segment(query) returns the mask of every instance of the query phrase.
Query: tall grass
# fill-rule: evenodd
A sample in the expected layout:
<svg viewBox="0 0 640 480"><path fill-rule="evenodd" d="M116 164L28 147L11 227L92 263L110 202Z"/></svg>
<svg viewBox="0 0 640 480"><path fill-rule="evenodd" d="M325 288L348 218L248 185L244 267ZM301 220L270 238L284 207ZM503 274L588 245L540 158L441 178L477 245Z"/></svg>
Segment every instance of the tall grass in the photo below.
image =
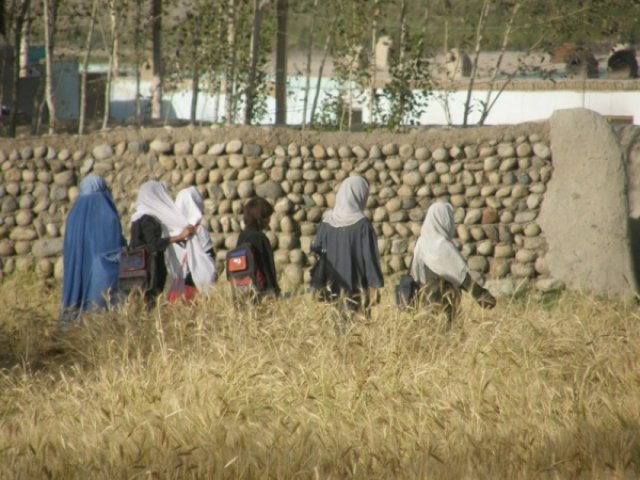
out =
<svg viewBox="0 0 640 480"><path fill-rule="evenodd" d="M53 336L59 291L25 277L6 282L0 291L4 311L0 323L0 471L0 478L288 478L639 478L640 472L640 324L637 309L569 292L545 302L531 297L504 300L494 311L483 311L465 297L460 318L451 331L444 330L442 320L431 312L397 312L388 291L370 319L355 319L343 334L336 331L332 309L302 296L257 309L235 311L223 285L211 296L192 305L164 305L149 313L135 300L115 311L87 318L85 323L60 337Z"/></svg>

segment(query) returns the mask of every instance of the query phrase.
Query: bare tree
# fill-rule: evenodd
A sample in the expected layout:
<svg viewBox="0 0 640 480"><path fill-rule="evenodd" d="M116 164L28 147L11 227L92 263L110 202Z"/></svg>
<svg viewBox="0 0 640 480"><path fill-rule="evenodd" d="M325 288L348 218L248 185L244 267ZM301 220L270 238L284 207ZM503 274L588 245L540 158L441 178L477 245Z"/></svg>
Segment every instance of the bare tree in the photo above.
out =
<svg viewBox="0 0 640 480"><path fill-rule="evenodd" d="M308 34L307 53L305 72L305 90L303 102L302 129L305 129L307 122L308 101L310 93L311 73L312 67L313 45L314 33L316 26L316 14L318 7L318 0L313 0L311 19L311 23Z"/></svg>
<svg viewBox="0 0 640 480"><path fill-rule="evenodd" d="M117 11L119 10L116 6L116 2L112 1L110 4L110 13L111 31L114 36L112 39L112 69L111 67L112 76L117 77L120 69L120 45L118 32L119 30L119 21L122 16L122 11ZM126 5L117 5L122 8Z"/></svg>
<svg viewBox="0 0 640 480"><path fill-rule="evenodd" d="M404 72L406 67L405 62L405 52L407 45L407 21L406 17L407 11L407 4L406 0L400 0L399 25L400 32L399 45L399 58L396 67L398 71L397 76L401 78L405 77ZM399 123L401 124L404 117L405 103L402 99L397 105L398 111L398 118L401 119ZM412 86L408 85L406 86L410 88Z"/></svg>
<svg viewBox="0 0 640 480"><path fill-rule="evenodd" d="M57 16L58 0L43 0L44 26L45 56L45 91L46 101L49 117L49 134L55 133L57 126L57 116L55 100L55 89L53 73L53 62L54 40Z"/></svg>
<svg viewBox="0 0 640 480"><path fill-rule="evenodd" d="M142 0L135 0L134 6L133 23L133 41L135 73L135 120L137 125L140 125L142 113L141 110L141 69L143 44L142 8Z"/></svg>
<svg viewBox="0 0 640 480"><path fill-rule="evenodd" d="M99 0L93 0L93 4L90 15L89 22L89 26L85 48L81 73L80 94L80 107L78 131L79 135L85 133L87 94L86 96L87 86L88 65L91 53L92 41L96 22Z"/></svg>
<svg viewBox="0 0 640 480"><path fill-rule="evenodd" d="M153 73L151 107L151 114L153 119L157 120L161 119L163 88L163 82L164 72L162 54L162 0L151 0L151 17L152 39L152 65Z"/></svg>
<svg viewBox="0 0 640 480"><path fill-rule="evenodd" d="M7 33L6 16L7 18L6 11L6 0L0 0L0 34L4 37L6 37Z"/></svg>
<svg viewBox="0 0 640 480"><path fill-rule="evenodd" d="M117 0L109 0L108 4L110 12L111 23L110 40L109 59L107 71L107 78L105 86L105 100L103 118L102 129L107 129L110 116L111 90L112 83L117 61L117 53L118 35L117 30L118 22L112 20L117 17L116 11L120 7L122 7Z"/></svg>
<svg viewBox="0 0 640 480"><path fill-rule="evenodd" d="M275 94L276 110L275 123L278 125L286 125L287 121L287 108L286 104L287 96L287 29L288 4L288 0L277 0L277 25L276 48Z"/></svg>
<svg viewBox="0 0 640 480"><path fill-rule="evenodd" d="M322 58L318 70L315 92L310 115L310 123L312 127L314 123L316 111L320 94L324 68L330 51L330 45L332 36L338 23L338 16L336 15L332 21L330 29L325 38Z"/></svg>
<svg viewBox="0 0 640 480"><path fill-rule="evenodd" d="M489 14L491 0L483 0L483 2L480 14L476 28L475 42L474 57L469 82L467 90L467 94L464 106L463 126L468 126L468 120L471 109L471 99L475 81L478 71L478 66L482 45L484 32Z"/></svg>
<svg viewBox="0 0 640 480"><path fill-rule="evenodd" d="M13 138L16 134L19 92L20 84L19 80L20 64L20 58L18 54L14 52L13 59L12 86L11 97L11 109L9 119L9 125L8 134ZM23 31L23 27L30 3L30 0L17 0L12 2L10 15L13 25L13 44L16 46L21 44L21 36Z"/></svg>
<svg viewBox="0 0 640 480"><path fill-rule="evenodd" d="M250 125L254 114L254 100L259 52L259 45L263 10L270 4L269 0L253 0L253 20L250 49L250 63L247 82L245 105L245 116L244 121L245 125Z"/></svg>
<svg viewBox="0 0 640 480"><path fill-rule="evenodd" d="M4 103L4 98L5 76L8 69L8 65L10 60L6 54L0 50L0 73L0 96L0 118L2 118L2 107ZM4 44L6 33L6 27L5 25L6 17L4 0L0 0L0 43ZM4 47L4 45L0 45L0 48Z"/></svg>
<svg viewBox="0 0 640 480"><path fill-rule="evenodd" d="M493 106L499 97L515 74L509 76L509 80L505 81L493 99L491 98L496 82L499 73L501 69L502 63L508 44L515 20L522 4L522 2L516 2L513 6L509 19L505 27L500 51L486 94L485 100L482 102L480 118L478 122L479 125L483 125Z"/></svg>
<svg viewBox="0 0 640 480"><path fill-rule="evenodd" d="M376 58L375 60L376 52L376 48L378 37L378 22L380 15L380 0L374 0L373 11L373 17L371 27L371 49L369 61L370 63L370 82L369 105L369 110L371 119L371 123L374 123L374 112L376 101Z"/></svg>
<svg viewBox="0 0 640 480"><path fill-rule="evenodd" d="M224 82L222 88L222 93L225 98L225 104L224 108L225 114L225 123L232 124L235 116L234 107L236 64L237 56L236 33L236 0L228 0L227 10L226 14L227 20L227 27L226 36L227 46Z"/></svg>
<svg viewBox="0 0 640 480"><path fill-rule="evenodd" d="M32 17L27 13L23 23L22 29L23 29L21 37L20 48L20 70L19 74L20 78L28 77L29 54L30 36Z"/></svg>

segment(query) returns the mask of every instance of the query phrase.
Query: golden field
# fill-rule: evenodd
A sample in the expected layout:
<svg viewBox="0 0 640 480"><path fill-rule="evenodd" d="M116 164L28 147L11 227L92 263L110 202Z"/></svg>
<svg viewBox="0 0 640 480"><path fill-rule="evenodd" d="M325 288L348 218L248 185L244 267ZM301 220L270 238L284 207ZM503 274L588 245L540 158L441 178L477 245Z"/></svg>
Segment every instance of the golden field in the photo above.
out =
<svg viewBox="0 0 640 480"><path fill-rule="evenodd" d="M164 305L148 313L136 301L92 318L63 335L55 334L60 290L33 277L23 276L6 280L0 290L0 467L0 478L111 479L223 479L227 478L338 479L640 478L640 316L637 308L569 292L542 300L524 295L501 301L494 311L483 311L464 296L461 317L450 332L433 312L399 312L392 303L392 280L369 320L357 319L342 333L336 331L332 309L303 295L262 308L238 312L232 307L224 281L212 296L193 305Z"/></svg>

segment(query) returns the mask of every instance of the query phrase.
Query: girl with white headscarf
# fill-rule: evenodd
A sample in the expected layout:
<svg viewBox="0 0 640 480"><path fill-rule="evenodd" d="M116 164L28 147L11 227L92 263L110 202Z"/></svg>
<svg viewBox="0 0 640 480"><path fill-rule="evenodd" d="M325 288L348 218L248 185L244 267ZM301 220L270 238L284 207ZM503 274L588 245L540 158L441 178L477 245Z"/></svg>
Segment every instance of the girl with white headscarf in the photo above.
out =
<svg viewBox="0 0 640 480"><path fill-rule="evenodd" d="M215 267L203 260L208 258L199 242L192 239L195 229L177 208L167 192L164 184L156 181L149 181L141 186L135 205L135 209L132 219L130 244L132 248L144 246L149 256L150 284L146 296L147 301L152 301L163 291L168 279L173 290L180 292L184 287L185 270L187 266L192 273L194 282L200 291L207 291L215 276ZM184 243L186 255L179 259L175 251L168 247L179 242Z"/></svg>
<svg viewBox="0 0 640 480"><path fill-rule="evenodd" d="M488 308L495 306L495 298L486 290L472 280L466 263L452 240L455 232L454 211L452 205L445 203L434 203L429 208L422 226L420 236L416 244L410 269L410 275L420 286L418 301L442 305L448 317L449 326L452 322L459 299L461 289L468 290L481 306Z"/></svg>
<svg viewBox="0 0 640 480"><path fill-rule="evenodd" d="M342 295L349 300L347 304L353 309L362 309L366 312L370 302L378 300L378 291L384 284L380 263L376 236L371 224L364 214L369 188L367 181L361 176L352 176L343 181L338 191L334 208L326 213L319 227L312 246L313 250L323 252L324 257L326 277L321 280L321 285L311 285L315 288L322 288L326 285L332 297L336 298Z"/></svg>
<svg viewBox="0 0 640 480"><path fill-rule="evenodd" d="M189 224L194 225L196 229L194 237L194 241L198 241L203 250L209 257L206 261L211 264L213 271L213 281L217 279L217 274L215 262L215 254L209 231L202 222L204 209L204 205L201 195L195 187L192 186L182 190L177 194L175 203L177 207ZM178 243L171 245L178 259L184 258L187 253L186 248ZM193 277L187 263L185 280L185 284L189 286L195 287Z"/></svg>

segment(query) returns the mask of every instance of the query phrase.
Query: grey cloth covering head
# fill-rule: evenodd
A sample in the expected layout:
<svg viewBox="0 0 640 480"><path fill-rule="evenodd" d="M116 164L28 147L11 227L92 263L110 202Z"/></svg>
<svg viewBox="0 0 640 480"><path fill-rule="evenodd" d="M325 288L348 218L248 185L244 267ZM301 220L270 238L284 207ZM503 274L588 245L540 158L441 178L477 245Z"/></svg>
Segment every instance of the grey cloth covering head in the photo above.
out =
<svg viewBox="0 0 640 480"><path fill-rule="evenodd" d="M326 212L323 218L323 221L336 228L349 226L354 224L366 216L363 211L367 203L369 188L367 181L363 177L357 176L353 176L344 180L340 186L337 194L334 208Z"/></svg>
<svg viewBox="0 0 640 480"><path fill-rule="evenodd" d="M415 247L410 272L415 281L425 284L427 275L425 265L432 271L456 287L460 287L469 271L467 264L452 241L455 230L454 212L451 204L438 202L431 205L427 212L425 219L421 228L421 234Z"/></svg>

